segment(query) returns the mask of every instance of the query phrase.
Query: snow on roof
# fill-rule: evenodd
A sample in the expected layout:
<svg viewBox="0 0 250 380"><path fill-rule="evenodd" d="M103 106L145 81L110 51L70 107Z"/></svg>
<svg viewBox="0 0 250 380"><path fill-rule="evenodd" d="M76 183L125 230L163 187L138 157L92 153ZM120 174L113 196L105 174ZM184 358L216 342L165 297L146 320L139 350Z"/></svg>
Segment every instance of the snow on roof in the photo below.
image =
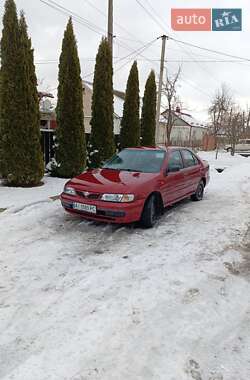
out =
<svg viewBox="0 0 250 380"><path fill-rule="evenodd" d="M191 126L201 127L202 128L206 128L206 126L198 121L198 120L193 117L189 114L183 113L176 113L175 111L175 115L184 121Z"/></svg>
<svg viewBox="0 0 250 380"><path fill-rule="evenodd" d="M176 117L182 120L190 126L193 127L203 128L207 128L207 126L199 122L199 121L189 114L180 112L173 112ZM166 117L163 115L166 114L168 110L167 110L163 112L160 117L160 122L166 122Z"/></svg>

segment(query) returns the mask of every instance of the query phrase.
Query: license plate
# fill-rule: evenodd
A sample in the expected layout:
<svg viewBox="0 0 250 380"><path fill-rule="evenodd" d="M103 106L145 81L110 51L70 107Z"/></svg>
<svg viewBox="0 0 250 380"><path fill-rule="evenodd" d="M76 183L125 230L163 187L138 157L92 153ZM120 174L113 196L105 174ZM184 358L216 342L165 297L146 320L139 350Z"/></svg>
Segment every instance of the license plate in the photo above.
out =
<svg viewBox="0 0 250 380"><path fill-rule="evenodd" d="M78 203L73 203L73 207L74 209L90 213L96 214L96 206L86 204Z"/></svg>

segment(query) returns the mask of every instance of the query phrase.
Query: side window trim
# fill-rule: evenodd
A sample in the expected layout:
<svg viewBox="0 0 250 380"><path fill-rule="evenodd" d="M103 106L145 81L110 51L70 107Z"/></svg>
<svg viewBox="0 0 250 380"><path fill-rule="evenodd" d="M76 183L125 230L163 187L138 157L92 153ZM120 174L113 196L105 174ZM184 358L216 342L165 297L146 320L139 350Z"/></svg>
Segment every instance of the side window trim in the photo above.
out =
<svg viewBox="0 0 250 380"><path fill-rule="evenodd" d="M199 165L199 161L195 154L192 152L191 152L195 162L195 165L193 166L195 166Z"/></svg>
<svg viewBox="0 0 250 380"><path fill-rule="evenodd" d="M182 165L181 171L182 170L185 168L184 163L183 157L181 153L181 150L179 149L175 151L178 151L181 159Z"/></svg>

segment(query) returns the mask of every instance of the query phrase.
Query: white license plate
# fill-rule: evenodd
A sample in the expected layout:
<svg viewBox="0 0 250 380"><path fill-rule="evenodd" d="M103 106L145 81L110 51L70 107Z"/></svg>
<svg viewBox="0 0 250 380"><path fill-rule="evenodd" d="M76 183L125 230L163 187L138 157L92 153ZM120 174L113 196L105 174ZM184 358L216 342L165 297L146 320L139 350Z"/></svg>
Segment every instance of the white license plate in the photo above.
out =
<svg viewBox="0 0 250 380"><path fill-rule="evenodd" d="M86 204L78 203L73 203L73 208L77 210L83 211L91 213L96 214L96 206Z"/></svg>

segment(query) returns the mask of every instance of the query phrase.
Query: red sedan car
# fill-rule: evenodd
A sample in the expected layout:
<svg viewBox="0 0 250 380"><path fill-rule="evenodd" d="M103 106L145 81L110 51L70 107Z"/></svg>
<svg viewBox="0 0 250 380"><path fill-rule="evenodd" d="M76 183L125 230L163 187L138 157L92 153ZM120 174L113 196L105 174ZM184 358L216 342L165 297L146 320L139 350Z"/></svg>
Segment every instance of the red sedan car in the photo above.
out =
<svg viewBox="0 0 250 380"><path fill-rule="evenodd" d="M209 166L207 162L202 160L189 149L176 147L163 148L159 147L139 147L137 148L127 148L116 154L99 169L88 170L67 182L61 195L61 202L64 209L71 213L78 214L88 219L114 223L128 223L139 221L146 227L152 227L162 212L164 208L188 197L195 201L202 200L205 186L209 183Z"/></svg>

